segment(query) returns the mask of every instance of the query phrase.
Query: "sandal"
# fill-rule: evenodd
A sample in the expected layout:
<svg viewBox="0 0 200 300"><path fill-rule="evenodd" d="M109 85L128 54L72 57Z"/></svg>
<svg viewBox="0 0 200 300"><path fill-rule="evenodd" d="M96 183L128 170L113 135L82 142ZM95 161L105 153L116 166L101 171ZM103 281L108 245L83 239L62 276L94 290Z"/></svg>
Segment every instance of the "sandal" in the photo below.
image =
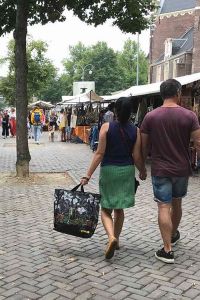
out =
<svg viewBox="0 0 200 300"><path fill-rule="evenodd" d="M116 251L117 245L118 243L116 238L114 238L111 240L110 241L107 247L105 254L105 258L107 259L111 259L114 255L115 249Z"/></svg>

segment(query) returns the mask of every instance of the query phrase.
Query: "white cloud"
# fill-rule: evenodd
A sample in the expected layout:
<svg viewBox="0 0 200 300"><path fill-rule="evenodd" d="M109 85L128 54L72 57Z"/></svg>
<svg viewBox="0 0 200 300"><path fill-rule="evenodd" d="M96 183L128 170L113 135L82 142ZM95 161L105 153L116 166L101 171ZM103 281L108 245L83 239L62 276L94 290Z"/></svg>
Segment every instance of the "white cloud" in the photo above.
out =
<svg viewBox="0 0 200 300"><path fill-rule="evenodd" d="M116 50L121 50L125 41L129 38L137 41L136 35L122 33L119 28L111 26L111 22L107 22L103 25L101 25L95 28L94 26L88 25L83 22L77 17L73 16L71 12L66 13L67 21L60 23L58 22L54 23L50 23L44 26L40 25L35 25L28 28L28 32L35 40L39 39L43 40L47 42L49 46L47 56L51 59L58 69L62 70L62 60L69 55L69 46L77 44L80 41L87 46L97 43L99 41L103 41L107 42L108 46ZM143 51L147 54L149 50L149 30L141 32L140 41L140 46ZM10 34L0 38L0 57L5 56L6 54L8 41L12 38L12 34ZM0 66L0 75L5 74L6 70L5 66Z"/></svg>

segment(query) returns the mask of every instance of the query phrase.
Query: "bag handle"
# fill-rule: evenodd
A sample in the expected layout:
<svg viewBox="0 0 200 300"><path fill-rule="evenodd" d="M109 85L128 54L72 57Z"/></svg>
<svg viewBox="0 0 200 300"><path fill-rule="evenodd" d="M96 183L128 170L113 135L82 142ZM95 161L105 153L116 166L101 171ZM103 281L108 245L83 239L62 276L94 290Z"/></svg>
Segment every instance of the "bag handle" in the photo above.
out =
<svg viewBox="0 0 200 300"><path fill-rule="evenodd" d="M83 185L79 184L78 185L74 187L71 191L73 192L77 191L77 190L81 185L81 192L85 193L84 192L84 190Z"/></svg>

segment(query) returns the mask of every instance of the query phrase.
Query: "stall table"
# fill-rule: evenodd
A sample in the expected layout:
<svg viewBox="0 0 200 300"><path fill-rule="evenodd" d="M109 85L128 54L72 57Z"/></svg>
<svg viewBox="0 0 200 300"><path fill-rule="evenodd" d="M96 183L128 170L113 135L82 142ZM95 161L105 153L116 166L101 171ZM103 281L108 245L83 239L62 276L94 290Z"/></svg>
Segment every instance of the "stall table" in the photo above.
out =
<svg viewBox="0 0 200 300"><path fill-rule="evenodd" d="M76 128L74 130L74 134L80 138L84 143L89 144L89 136L90 126L76 126Z"/></svg>

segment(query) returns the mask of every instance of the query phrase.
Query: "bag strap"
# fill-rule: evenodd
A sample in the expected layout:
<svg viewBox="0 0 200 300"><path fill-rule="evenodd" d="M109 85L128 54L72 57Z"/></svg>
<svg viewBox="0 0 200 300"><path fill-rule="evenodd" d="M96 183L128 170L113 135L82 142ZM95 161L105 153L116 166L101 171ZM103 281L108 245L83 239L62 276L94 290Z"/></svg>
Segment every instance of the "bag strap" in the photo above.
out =
<svg viewBox="0 0 200 300"><path fill-rule="evenodd" d="M129 150L128 147L128 142L125 136L124 130L123 130L121 126L120 127L120 131L122 138L125 143L127 150ZM135 194L137 190L137 189L140 184L139 182L136 178L135 176ZM136 138L137 136L137 127L136 129Z"/></svg>
<svg viewBox="0 0 200 300"><path fill-rule="evenodd" d="M128 142L126 137L125 134L125 133L121 126L120 125L120 130L121 136L123 141L126 146L127 150L127 154L130 155L131 153L129 150Z"/></svg>
<svg viewBox="0 0 200 300"><path fill-rule="evenodd" d="M83 185L79 184L78 185L74 187L71 191L73 192L77 191L80 186L81 186L81 192L85 193L84 192L84 190Z"/></svg>

